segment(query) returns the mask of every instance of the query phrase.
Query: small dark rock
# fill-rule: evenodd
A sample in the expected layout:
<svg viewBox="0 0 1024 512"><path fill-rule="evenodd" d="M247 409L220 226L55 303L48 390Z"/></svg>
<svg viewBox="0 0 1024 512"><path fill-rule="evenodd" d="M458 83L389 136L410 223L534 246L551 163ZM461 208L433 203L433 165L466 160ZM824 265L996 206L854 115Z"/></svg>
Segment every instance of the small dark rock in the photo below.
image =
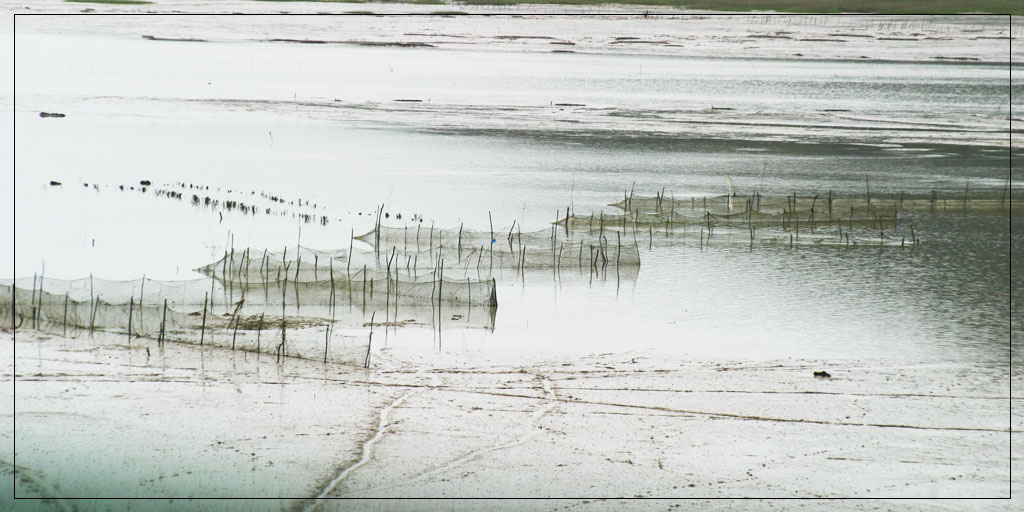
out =
<svg viewBox="0 0 1024 512"><path fill-rule="evenodd" d="M814 377L822 379L831 379L831 375L828 372L824 371L815 371L814 373Z"/></svg>
<svg viewBox="0 0 1024 512"><path fill-rule="evenodd" d="M60 118L66 117L66 115L62 113L61 113L40 112L39 116L45 118L49 117Z"/></svg>
<svg viewBox="0 0 1024 512"><path fill-rule="evenodd" d="M61 182L52 180L50 182L51 187L52 186L61 186L62 184Z"/></svg>
<svg viewBox="0 0 1024 512"><path fill-rule="evenodd" d="M151 185L151 181L147 180L141 180L140 183L140 185L145 186L149 186Z"/></svg>

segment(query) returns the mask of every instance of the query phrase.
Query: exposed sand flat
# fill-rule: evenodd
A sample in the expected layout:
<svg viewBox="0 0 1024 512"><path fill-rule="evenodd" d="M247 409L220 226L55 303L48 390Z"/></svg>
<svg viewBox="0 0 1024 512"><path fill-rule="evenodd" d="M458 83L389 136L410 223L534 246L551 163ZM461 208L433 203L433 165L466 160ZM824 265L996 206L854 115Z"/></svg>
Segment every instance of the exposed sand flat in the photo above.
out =
<svg viewBox="0 0 1024 512"><path fill-rule="evenodd" d="M4 367L16 364L16 417L4 399L8 441L16 419L18 496L71 497L280 497L249 504L267 510L393 509L399 502L336 500L331 498L585 496L608 497L784 497L940 498L1009 497L1011 452L1009 428L1024 430L1018 396L1011 423L1007 368L979 368L960 363L903 364L899 361L697 361L635 353L580 356L381 351L370 370L288 359L279 366L270 358L168 343L162 352L146 341L66 339L20 331L12 344L10 332L0 337ZM648 508L649 502L551 500L527 505L544 510ZM63 500L29 504L81 510L120 510L129 502ZM526 503L459 500L449 506L479 510L512 510ZM238 508L238 502L164 502L168 509ZM1000 510L1007 502L958 502L957 508ZM929 501L890 505L910 510L931 509ZM744 509L776 508L772 502L742 502ZM402 507L434 509L441 503L401 502ZM827 501L800 503L807 509L823 509L836 505ZM9 472L14 458L5 442L4 467ZM816 370L829 370L832 379L815 379ZM852 506L867 510L878 503L856 502Z"/></svg>
<svg viewBox="0 0 1024 512"><path fill-rule="evenodd" d="M248 18L242 23L232 23L229 18L196 19L184 16L162 18L159 27L125 22L117 17L77 17L73 22L55 17L18 20L18 30L70 33L100 33L122 37L150 37L154 44L178 44L197 39L208 42L278 40L270 44L383 44L454 49L497 48L513 51L597 53L758 58L889 60L974 63L1019 61L1023 50L1010 41L1024 36L1019 19L1010 24L1005 16L850 16L714 13L647 6L578 6L552 5L490 6L315 2L258 2L252 1L160 2L144 5L66 3L58 0L31 1L0 1L0 11L11 13L53 13L172 14L190 13L331 14L354 12L382 14L412 13L425 14L451 10L493 16L418 16L280 17ZM557 13L577 14L571 17L548 16Z"/></svg>

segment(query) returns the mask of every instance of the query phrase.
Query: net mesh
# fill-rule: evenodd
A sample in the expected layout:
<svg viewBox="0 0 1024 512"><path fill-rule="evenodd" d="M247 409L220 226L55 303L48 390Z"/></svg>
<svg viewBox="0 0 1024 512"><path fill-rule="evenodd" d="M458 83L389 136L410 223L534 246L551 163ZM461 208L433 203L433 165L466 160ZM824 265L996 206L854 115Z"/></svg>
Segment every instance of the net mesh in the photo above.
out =
<svg viewBox="0 0 1024 512"><path fill-rule="evenodd" d="M250 251L228 252L219 260L195 270L218 281L229 294L251 297L255 300L273 303L290 286L296 293L295 301L308 304L326 300L335 301L344 300L351 304L363 305L377 301L398 302L411 305L444 302L450 304L475 305L497 307L496 285L494 279L475 279L444 275L441 269L426 272L402 273L397 264L385 266L369 252L350 260L348 251L315 251L304 247L298 250L274 252L262 251L254 262Z"/></svg>
<svg viewBox="0 0 1024 512"><path fill-rule="evenodd" d="M179 281L137 280L119 281L90 278L70 280L31 277L0 282L0 322L13 328L30 328L75 337L84 334L107 333L126 336L128 340L140 338L204 345L345 364L362 364L368 344L367 334L351 335L334 332L338 329L354 329L364 334L367 327L430 326L439 328L494 328L496 306L489 301L461 300L458 294L472 290L463 282L436 281L436 297L446 297L444 287L450 286L459 290L451 293L452 301L423 301L419 297L427 292L403 294L400 281L367 281L365 294L361 286L343 288L330 281L296 282L285 281L262 284L237 285L214 278ZM494 293L492 280L482 293ZM428 283L414 283L425 288Z"/></svg>
<svg viewBox="0 0 1024 512"><path fill-rule="evenodd" d="M524 233L514 227L500 232L452 229L423 228L419 226L393 227L381 226L356 238L372 245L401 268L417 272L423 269L439 269L443 263L444 271L466 274L490 275L502 269L576 269L583 271L597 267L640 267L641 261L638 242L610 231L606 233L562 230L553 226L551 229Z"/></svg>
<svg viewBox="0 0 1024 512"><path fill-rule="evenodd" d="M676 199L659 194L652 196L628 196L612 205L623 212L615 214L599 213L586 216L569 215L555 223L567 232L599 233L617 232L652 245L659 240L670 239L674 243L690 240L706 244L714 236L723 235L748 240L750 244L897 247L916 246L920 241L912 225L902 220L903 213L950 211L975 214L1008 214L1019 206L1004 196L969 197L965 194L959 197L940 198L936 195L878 194L840 198L830 193L811 196L763 196L758 193L745 196L730 195L711 197Z"/></svg>

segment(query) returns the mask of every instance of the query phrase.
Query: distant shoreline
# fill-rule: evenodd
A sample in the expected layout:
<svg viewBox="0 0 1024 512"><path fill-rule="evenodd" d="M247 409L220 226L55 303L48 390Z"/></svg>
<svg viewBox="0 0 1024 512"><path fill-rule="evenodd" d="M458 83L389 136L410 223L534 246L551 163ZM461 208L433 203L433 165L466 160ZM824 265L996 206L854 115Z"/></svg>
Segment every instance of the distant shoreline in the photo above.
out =
<svg viewBox="0 0 1024 512"><path fill-rule="evenodd" d="M644 7L671 7L694 10L705 10L731 12L754 12L771 11L783 13L816 14L892 14L912 15L931 14L999 14L1024 15L1024 9L1014 2L1001 0L983 0L977 1L943 0L896 2L888 2L880 0L857 0L842 2L823 2L812 0L460 0L450 3L437 0L411 0L387 3L429 4L459 6L562 5L614 5ZM368 3L361 0L254 0L264 2L275 2ZM102 3L120 2L116 0L98 0ZM68 0L78 2L97 0Z"/></svg>

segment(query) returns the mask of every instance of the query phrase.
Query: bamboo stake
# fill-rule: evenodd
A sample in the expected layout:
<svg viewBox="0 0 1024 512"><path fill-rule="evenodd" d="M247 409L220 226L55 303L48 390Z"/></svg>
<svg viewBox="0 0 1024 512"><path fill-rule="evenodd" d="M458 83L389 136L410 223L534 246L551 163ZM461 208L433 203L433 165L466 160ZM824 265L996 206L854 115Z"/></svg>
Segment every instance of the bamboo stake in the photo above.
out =
<svg viewBox="0 0 1024 512"><path fill-rule="evenodd" d="M140 301L139 303L140 307L140 311L139 328L140 332L144 332L143 320L144 318L143 304L144 304L143 298L144 294L144 287L146 279L145 274L143 274L141 283L140 288Z"/></svg>
<svg viewBox="0 0 1024 512"><path fill-rule="evenodd" d="M37 273L33 273L32 293L30 301L31 313L32 328L37 329L36 293Z"/></svg>
<svg viewBox="0 0 1024 512"><path fill-rule="evenodd" d="M280 362L284 354L286 339L286 298L287 296L285 292L287 284L287 274L285 275L284 288L282 291L282 308L281 331L281 341L277 348L277 362Z"/></svg>
<svg viewBox="0 0 1024 512"><path fill-rule="evenodd" d="M92 337L94 332L95 314L95 306L94 293L93 280L93 276L90 272L90 337Z"/></svg>
<svg viewBox="0 0 1024 512"><path fill-rule="evenodd" d="M236 340L238 327L237 308L233 316L234 324L234 328L232 338L232 350L235 350L236 344Z"/></svg>
<svg viewBox="0 0 1024 512"><path fill-rule="evenodd" d="M348 254L348 259L346 269L346 274L350 273L350 267L352 259L353 253L352 254L353 249L354 233L354 228L352 228L350 232L350 248Z"/></svg>
<svg viewBox="0 0 1024 512"><path fill-rule="evenodd" d="M201 333L200 345L202 346L204 343L205 331L207 304L207 296L205 293L204 295L203 314L202 318Z"/></svg>
<svg viewBox="0 0 1024 512"><path fill-rule="evenodd" d="M167 302L166 298L164 301L162 318L159 337L158 342L159 345L162 345L165 336L166 322Z"/></svg>
<svg viewBox="0 0 1024 512"><path fill-rule="evenodd" d="M64 306L63 319L64 333L64 337L68 336L67 335L67 318L68 296L67 291L65 295Z"/></svg>
<svg viewBox="0 0 1024 512"><path fill-rule="evenodd" d="M368 345L364 361L364 368L369 368L370 357L370 353L372 345L372 340L375 312L371 316L370 329Z"/></svg>
<svg viewBox="0 0 1024 512"><path fill-rule="evenodd" d="M129 345L131 341L132 327L132 321L134 301L134 296L131 296L130 301L130 306L127 333L128 341Z"/></svg>
<svg viewBox="0 0 1024 512"><path fill-rule="evenodd" d="M43 289L43 272L40 273L39 282L38 307L36 310L37 320L37 325L41 328L42 319L42 315L43 307L42 309ZM43 268L45 271L45 261L43 264Z"/></svg>
<svg viewBox="0 0 1024 512"><path fill-rule="evenodd" d="M257 355L260 351L261 337L262 326L263 328L264 313L261 313L260 318L258 322L257 333Z"/></svg>

